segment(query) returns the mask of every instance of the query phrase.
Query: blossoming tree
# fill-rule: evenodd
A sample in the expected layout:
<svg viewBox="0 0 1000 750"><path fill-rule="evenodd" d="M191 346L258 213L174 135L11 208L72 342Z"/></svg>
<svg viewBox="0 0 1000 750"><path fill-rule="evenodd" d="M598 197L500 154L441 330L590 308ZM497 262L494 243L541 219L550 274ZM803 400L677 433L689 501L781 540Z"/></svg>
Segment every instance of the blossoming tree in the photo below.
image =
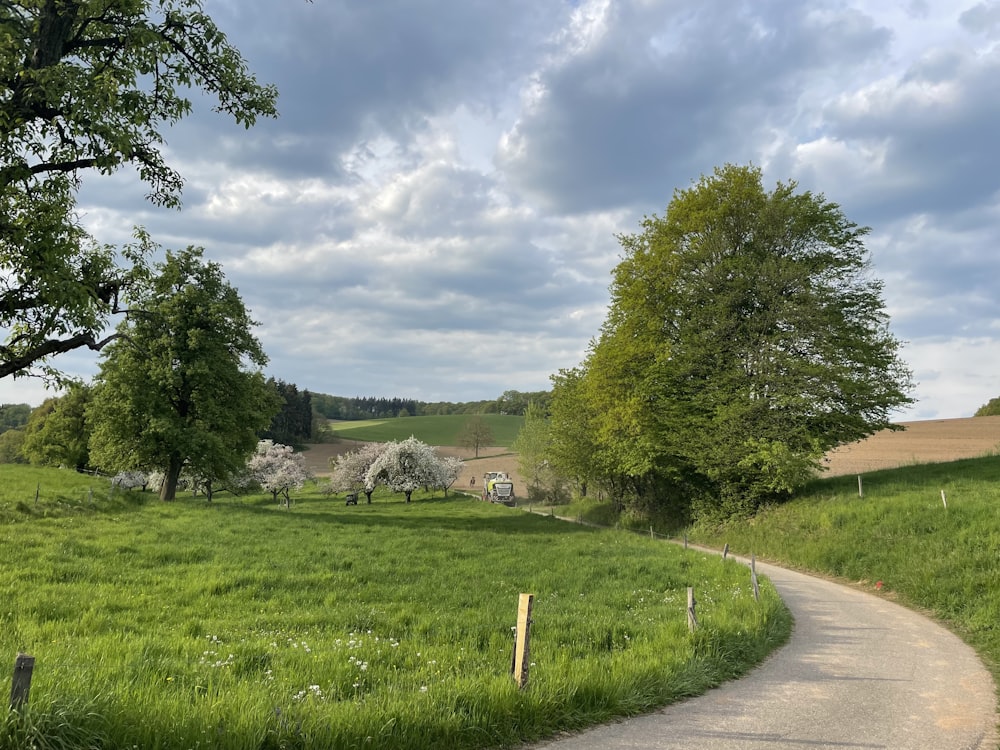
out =
<svg viewBox="0 0 1000 750"><path fill-rule="evenodd" d="M291 447L268 440L260 440L255 451L246 464L248 471L255 481L265 490L271 492L274 500L278 502L280 494L284 507L290 507L290 491L301 489L305 482L310 476L302 455L295 453Z"/></svg>
<svg viewBox="0 0 1000 750"><path fill-rule="evenodd" d="M383 452L372 464L367 471L365 479L366 485L385 484L391 491L404 493L407 504L411 499L412 492L419 487L440 486L441 476L440 459L433 448L412 436L406 440L399 442L394 441L386 444Z"/></svg>
<svg viewBox="0 0 1000 750"><path fill-rule="evenodd" d="M336 457L331 460L333 472L331 478L331 489L335 491L354 492L363 491L369 504L376 484L368 482L367 478L368 470L384 451L387 445L383 443L368 443L359 449Z"/></svg>

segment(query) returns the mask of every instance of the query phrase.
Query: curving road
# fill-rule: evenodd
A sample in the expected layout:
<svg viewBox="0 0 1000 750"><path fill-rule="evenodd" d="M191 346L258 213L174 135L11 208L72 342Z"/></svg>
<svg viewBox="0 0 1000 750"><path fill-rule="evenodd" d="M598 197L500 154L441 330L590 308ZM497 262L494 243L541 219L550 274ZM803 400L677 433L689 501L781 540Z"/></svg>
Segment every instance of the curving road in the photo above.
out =
<svg viewBox="0 0 1000 750"><path fill-rule="evenodd" d="M994 682L972 649L946 629L924 617L880 597L806 575L757 562L757 571L769 577L796 619L791 640L749 675L695 698L649 714L534 746L550 750L659 750L678 748L713 750L808 749L991 750L998 748L998 715Z"/></svg>

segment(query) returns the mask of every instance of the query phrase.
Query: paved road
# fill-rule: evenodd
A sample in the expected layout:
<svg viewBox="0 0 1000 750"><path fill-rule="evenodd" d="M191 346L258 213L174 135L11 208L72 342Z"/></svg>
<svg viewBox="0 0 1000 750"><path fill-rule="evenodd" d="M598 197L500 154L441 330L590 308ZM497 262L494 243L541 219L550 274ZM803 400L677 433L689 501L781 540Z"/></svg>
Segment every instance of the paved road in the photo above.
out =
<svg viewBox="0 0 1000 750"><path fill-rule="evenodd" d="M540 750L661 750L684 747L711 750L809 749L992 750L998 747L996 697L993 680L971 649L950 632L922 616L877 596L758 562L757 571L769 577L794 615L795 627L790 642L749 675L698 697L650 714L536 746Z"/></svg>

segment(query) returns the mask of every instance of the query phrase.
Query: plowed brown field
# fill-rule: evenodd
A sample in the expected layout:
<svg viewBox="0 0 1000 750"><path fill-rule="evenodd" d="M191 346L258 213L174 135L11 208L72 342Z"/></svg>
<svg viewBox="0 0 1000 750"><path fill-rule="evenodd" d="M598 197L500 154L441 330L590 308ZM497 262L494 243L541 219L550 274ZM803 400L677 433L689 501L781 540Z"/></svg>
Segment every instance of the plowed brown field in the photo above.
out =
<svg viewBox="0 0 1000 750"><path fill-rule="evenodd" d="M825 476L865 473L881 469L924 463L935 463L1000 453L1000 416L919 421L902 423L903 431L884 431L859 442L840 447L827 455ZM505 471L510 474L519 493L523 492L524 483L519 475L516 455L501 447L482 448L477 459L469 449L443 447L438 449L440 454L462 457L466 462L464 471L454 485L454 489L470 489L470 481L478 492L483 474L488 471ZM363 443L345 440L336 443L312 445L305 455L307 465L315 475L329 475L331 457L356 449Z"/></svg>
<svg viewBox="0 0 1000 750"><path fill-rule="evenodd" d="M883 431L859 442L843 446L827 455L828 475L854 474L921 463L935 463L982 456L1000 452L1000 416L902 422L906 430L897 432Z"/></svg>

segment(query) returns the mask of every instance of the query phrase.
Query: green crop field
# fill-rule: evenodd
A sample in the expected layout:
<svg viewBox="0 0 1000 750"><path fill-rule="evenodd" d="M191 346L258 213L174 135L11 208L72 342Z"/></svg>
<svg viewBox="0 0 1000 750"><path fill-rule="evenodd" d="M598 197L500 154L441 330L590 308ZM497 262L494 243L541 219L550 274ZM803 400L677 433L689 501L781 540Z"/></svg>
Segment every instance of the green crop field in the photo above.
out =
<svg viewBox="0 0 1000 750"><path fill-rule="evenodd" d="M335 435L353 440L374 442L401 441L413 436L431 446L454 446L458 444L458 437L467 422L474 417L468 415L441 415L437 416L418 416L388 419L338 422L330 423ZM490 429L494 438L490 444L510 448L525 419L519 416L492 414L483 414L475 417L483 420Z"/></svg>
<svg viewBox="0 0 1000 750"><path fill-rule="evenodd" d="M755 602L746 566L623 531L600 530L461 497L417 494L410 505L397 496L377 493L375 503L349 507L312 489L301 492L289 511L262 497L183 498L167 504L139 491L110 493L108 481L61 470L0 465L0 663L23 651L36 658L29 702L0 718L0 748L384 748L471 748L508 747L665 704L742 673L788 636L790 619L770 585ZM510 674L518 595L534 593L529 685L518 691ZM700 628L692 635L686 627L686 586L696 587Z"/></svg>

